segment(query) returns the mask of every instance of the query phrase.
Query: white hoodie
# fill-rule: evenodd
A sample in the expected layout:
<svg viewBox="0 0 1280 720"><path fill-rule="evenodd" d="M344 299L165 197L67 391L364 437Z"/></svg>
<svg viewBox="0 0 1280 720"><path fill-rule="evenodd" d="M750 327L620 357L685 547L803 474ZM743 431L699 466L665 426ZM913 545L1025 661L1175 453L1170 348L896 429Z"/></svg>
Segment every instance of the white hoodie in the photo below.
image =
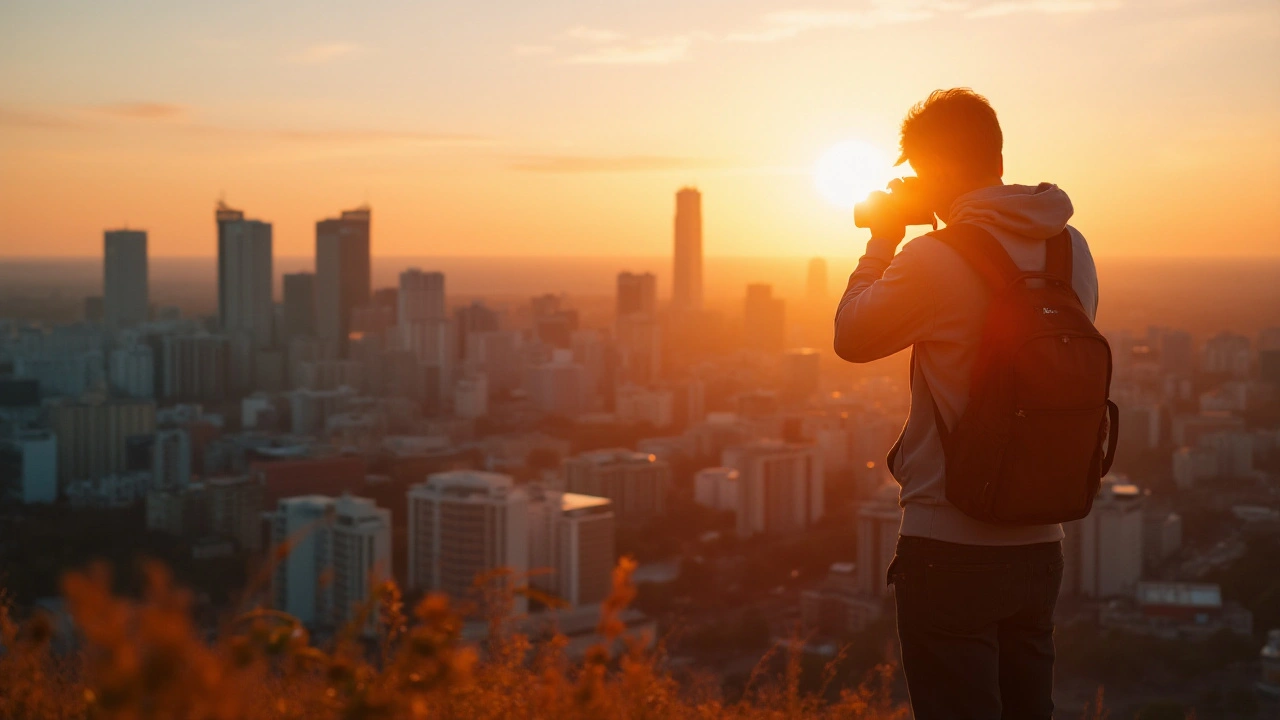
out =
<svg viewBox="0 0 1280 720"><path fill-rule="evenodd" d="M934 402L947 426L955 425L968 401L970 371L976 356L989 298L988 288L956 251L927 234L908 243L894 256L895 242L872 238L852 275L836 314L834 347L839 356L852 362L866 362L885 357L915 345L916 361L909 419L902 432L900 453L891 471L901 486L900 503L904 509L900 534L974 545L1014 545L1056 541L1063 537L1061 525L999 526L980 522L960 512L945 499L943 453L931 407ZM1019 268L1032 273L1045 270L1046 240L1061 232L1074 211L1067 194L1054 185L1043 183L1037 186L1003 185L979 189L957 198L949 209L949 222L980 225L999 241ZM1085 238L1073 227L1073 287L1091 318L1096 314L1098 291L1095 267Z"/></svg>

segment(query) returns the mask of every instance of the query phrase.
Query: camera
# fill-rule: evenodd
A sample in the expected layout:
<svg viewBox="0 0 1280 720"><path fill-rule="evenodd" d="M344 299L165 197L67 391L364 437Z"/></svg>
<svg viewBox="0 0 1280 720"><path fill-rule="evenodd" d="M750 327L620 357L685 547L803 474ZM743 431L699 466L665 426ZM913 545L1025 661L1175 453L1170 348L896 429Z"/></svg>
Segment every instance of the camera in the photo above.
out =
<svg viewBox="0 0 1280 720"><path fill-rule="evenodd" d="M873 225L884 226L936 225L934 214L920 190L919 179L912 177L908 177L892 183L895 188L892 192L873 192L863 201L856 204L854 210L854 222L856 227L869 228Z"/></svg>

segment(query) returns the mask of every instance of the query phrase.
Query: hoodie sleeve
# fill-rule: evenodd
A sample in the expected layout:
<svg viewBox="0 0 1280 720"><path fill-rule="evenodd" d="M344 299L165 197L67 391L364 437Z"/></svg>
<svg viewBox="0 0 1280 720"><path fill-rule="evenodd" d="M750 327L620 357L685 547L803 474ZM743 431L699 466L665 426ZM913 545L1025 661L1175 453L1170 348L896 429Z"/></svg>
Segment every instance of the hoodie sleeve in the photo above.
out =
<svg viewBox="0 0 1280 720"><path fill-rule="evenodd" d="M923 259L920 243L910 242L895 257L893 244L872 238L850 279L846 290L840 301L835 318L834 349L839 357L850 362L863 363L886 357L927 338L934 326L934 295L929 264Z"/></svg>

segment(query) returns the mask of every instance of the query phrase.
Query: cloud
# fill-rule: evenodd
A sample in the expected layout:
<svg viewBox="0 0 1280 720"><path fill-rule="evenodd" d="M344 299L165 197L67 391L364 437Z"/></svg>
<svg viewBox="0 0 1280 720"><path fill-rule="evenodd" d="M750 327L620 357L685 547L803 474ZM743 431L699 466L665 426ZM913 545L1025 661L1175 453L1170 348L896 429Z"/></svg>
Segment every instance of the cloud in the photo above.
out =
<svg viewBox="0 0 1280 720"><path fill-rule="evenodd" d="M318 65L357 53L362 49L353 43L336 42L332 43L313 45L285 57L286 62L297 65Z"/></svg>
<svg viewBox="0 0 1280 720"><path fill-rule="evenodd" d="M166 103L150 102L124 102L97 106L92 109L96 112L118 118L138 120L167 120L183 118L187 115L188 108L182 105Z"/></svg>
<svg viewBox="0 0 1280 720"><path fill-rule="evenodd" d="M1021 13L1062 14L1076 14L1117 9L1122 4L1117 0L1006 0L977 7L968 12L967 16L973 18L998 17Z"/></svg>
<svg viewBox="0 0 1280 720"><path fill-rule="evenodd" d="M643 156L530 156L517 159L510 167L515 170L525 172L553 174L603 173L655 172L699 168L723 167L725 162L703 158L664 156Z"/></svg>
<svg viewBox="0 0 1280 720"><path fill-rule="evenodd" d="M656 37L622 44L600 45L569 56L565 61L571 64L611 65L663 65L678 62L685 59L693 43L694 39L692 35L675 35L671 36Z"/></svg>

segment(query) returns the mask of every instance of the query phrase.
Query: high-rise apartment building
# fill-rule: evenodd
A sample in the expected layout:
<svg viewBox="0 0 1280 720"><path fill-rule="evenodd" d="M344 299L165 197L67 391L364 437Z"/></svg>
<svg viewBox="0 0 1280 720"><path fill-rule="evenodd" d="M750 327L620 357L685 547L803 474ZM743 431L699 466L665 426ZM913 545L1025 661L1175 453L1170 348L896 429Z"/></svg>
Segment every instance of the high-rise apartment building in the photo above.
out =
<svg viewBox="0 0 1280 720"><path fill-rule="evenodd" d="M204 482L204 493L208 511L209 529L211 533L233 540L242 550L255 551L262 549L262 513L264 509L264 486L258 479L247 475L210 478Z"/></svg>
<svg viewBox="0 0 1280 720"><path fill-rule="evenodd" d="M771 285L757 283L748 285L744 306L744 343L747 347L768 352L780 352L784 349L786 340L785 323L785 302L780 298L773 297Z"/></svg>
<svg viewBox="0 0 1280 720"><path fill-rule="evenodd" d="M773 440L763 440L725 449L722 456L722 465L737 469L740 474L738 488L737 534L742 537L760 534L784 535L798 533L821 518L824 513L824 475L821 451L817 446Z"/></svg>
<svg viewBox="0 0 1280 720"><path fill-rule="evenodd" d="M283 299L281 337L282 343L286 345L295 337L314 335L316 331L315 322L316 303L315 284L315 277L314 273L300 272L283 275Z"/></svg>
<svg viewBox="0 0 1280 720"><path fill-rule="evenodd" d="M104 292L103 297L104 319L108 327L115 329L129 327L145 322L148 317L148 265L147 232L139 230L113 230L104 232Z"/></svg>
<svg viewBox="0 0 1280 720"><path fill-rule="evenodd" d="M1063 543L1064 571L1062 590L1065 594L1100 599L1132 595L1142 575L1144 527L1143 513L1144 497L1138 487L1130 483L1122 476L1110 475L1103 479L1102 487L1089 515L1081 520L1064 524L1065 538Z"/></svg>
<svg viewBox="0 0 1280 720"><path fill-rule="evenodd" d="M317 332L329 355L345 356L350 330L351 314L354 309L369 302L371 297L371 210L367 207L342 212L340 217L316 222L316 316Z"/></svg>
<svg viewBox="0 0 1280 720"><path fill-rule="evenodd" d="M570 608L601 603L610 594L612 573L616 558L616 528L610 501L605 498L534 488L531 492L529 511L530 585L563 600Z"/></svg>
<svg viewBox="0 0 1280 720"><path fill-rule="evenodd" d="M127 451L131 438L154 435L156 424L156 407L154 401L128 398L108 398L97 396L79 400L63 399L48 405L49 426L57 438L59 490L65 488L68 483L85 480L93 480L127 471Z"/></svg>
<svg viewBox="0 0 1280 720"><path fill-rule="evenodd" d="M346 495L336 498L319 495L308 495L280 500L273 522L273 542L278 545L290 540L293 548L277 568L273 589L276 607L313 626L340 627L353 620L362 605L368 602L375 585L391 576L391 511L377 507L372 500ZM376 616L371 616L363 631L372 633Z"/></svg>
<svg viewBox="0 0 1280 720"><path fill-rule="evenodd" d="M192 472L191 468L192 452L190 436L186 429L179 428L171 428L158 431L155 436L152 452L152 488L184 492L191 481Z"/></svg>
<svg viewBox="0 0 1280 720"><path fill-rule="evenodd" d="M634 315L642 315L652 317L656 315L657 286L656 277L651 273L640 274L628 272L621 272L617 277L616 304L616 317L621 318Z"/></svg>
<svg viewBox="0 0 1280 720"><path fill-rule="evenodd" d="M671 478L671 470L668 463L649 454L622 449L608 449L582 453L564 461L564 490L568 492L606 498L612 501L613 510L620 522L629 523L641 522L664 512L666 495Z"/></svg>
<svg viewBox="0 0 1280 720"><path fill-rule="evenodd" d="M512 477L495 473L462 470L431 474L426 482L412 486L408 492L408 583L410 588L443 592L455 598L472 597L477 578L504 568L514 573L507 582L521 583L529 562L529 497L524 489L515 487ZM514 612L524 612L526 605L525 598L516 596Z"/></svg>
<svg viewBox="0 0 1280 720"><path fill-rule="evenodd" d="M244 219L242 212L220 205L216 213L218 231L219 317L222 330L239 339L249 348L269 348L274 342L273 262L273 246L272 227L269 223Z"/></svg>
<svg viewBox="0 0 1280 720"><path fill-rule="evenodd" d="M687 187L677 191L674 228L673 299L673 309L680 311L701 310L703 303L703 257L701 195L697 188Z"/></svg>
<svg viewBox="0 0 1280 720"><path fill-rule="evenodd" d="M446 318L445 275L439 272L425 272L417 268L411 268L400 273L398 299L398 321L402 324L430 320L442 320Z"/></svg>

